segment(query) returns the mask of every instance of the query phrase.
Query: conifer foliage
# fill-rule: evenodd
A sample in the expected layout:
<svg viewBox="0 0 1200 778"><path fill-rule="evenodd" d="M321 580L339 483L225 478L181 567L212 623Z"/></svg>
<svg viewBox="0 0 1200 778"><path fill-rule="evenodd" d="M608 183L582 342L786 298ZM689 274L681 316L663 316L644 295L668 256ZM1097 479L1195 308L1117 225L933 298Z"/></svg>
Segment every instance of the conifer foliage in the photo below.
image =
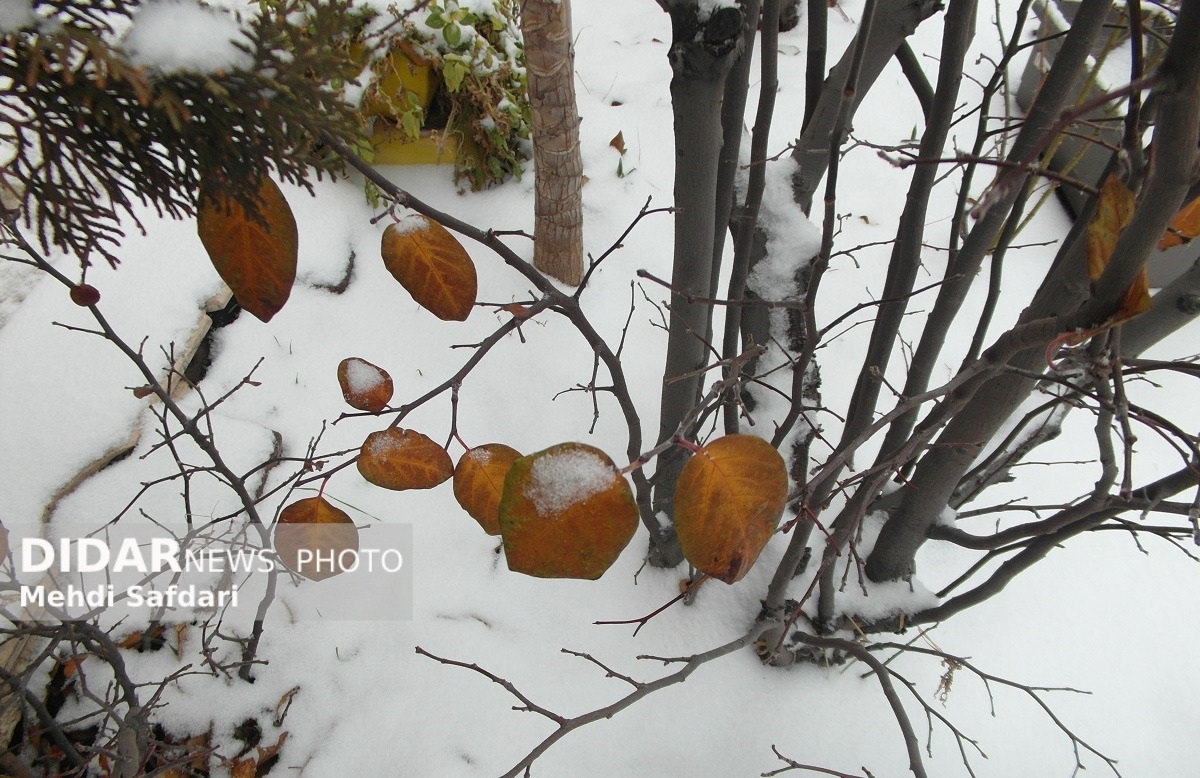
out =
<svg viewBox="0 0 1200 778"><path fill-rule="evenodd" d="M266 3L240 26L241 37L232 44L244 53L244 67L202 73L192 69L167 72L132 61L118 34L127 29L143 3L126 0L36 0L23 27L0 30L0 133L12 148L0 178L4 206L35 232L44 250L54 246L87 262L97 254L115 265L121 215L137 219L135 205L145 202L173 218L195 214L200 178L218 182L222 192L253 211L260 179L271 172L281 180L304 185L308 176L336 169L336 158L325 153L317 138L326 135L356 146L359 132L354 110L331 85L353 78L358 70L347 54L353 7L344 0L313 2L290 0Z"/></svg>

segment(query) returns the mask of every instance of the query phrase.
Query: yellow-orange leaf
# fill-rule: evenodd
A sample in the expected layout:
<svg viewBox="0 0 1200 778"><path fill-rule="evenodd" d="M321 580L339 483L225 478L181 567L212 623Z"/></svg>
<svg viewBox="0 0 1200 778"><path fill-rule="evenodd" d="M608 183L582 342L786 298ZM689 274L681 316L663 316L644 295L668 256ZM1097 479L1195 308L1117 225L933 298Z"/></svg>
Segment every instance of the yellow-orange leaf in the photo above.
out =
<svg viewBox="0 0 1200 778"><path fill-rule="evenodd" d="M415 213L406 216L385 230L382 240L381 252L386 268L412 296L416 302L443 320L465 321L474 306L477 292L477 279L475 267L465 249L445 228L430 219Z"/></svg>
<svg viewBox="0 0 1200 778"><path fill-rule="evenodd" d="M712 441L686 463L678 479L675 495L675 525L683 553L692 565L713 577L728 583L739 581L752 566L776 529L786 503L788 484L785 462L773 446L757 436L734 434Z"/></svg>
<svg viewBox="0 0 1200 778"><path fill-rule="evenodd" d="M1112 255L1121 232L1129 222L1132 216L1135 204L1134 194L1116 174L1110 174L1103 184L1098 200L1096 212L1088 226L1087 237L1087 254L1089 278L1094 281L1101 276Z"/></svg>
<svg viewBox="0 0 1200 778"><path fill-rule="evenodd" d="M1100 277L1111 258L1121 233L1131 220L1135 206L1135 195L1115 174L1110 174L1103 184L1098 200L1096 212L1088 227L1087 255L1089 277L1093 282ZM1144 267L1126 293L1117 312L1105 328L1127 320L1149 309L1152 305L1147 274ZM1178 222L1188 209L1175 218ZM1163 240L1172 237L1169 233Z"/></svg>
<svg viewBox="0 0 1200 778"><path fill-rule="evenodd" d="M613 564L635 533L638 521L638 511L631 489L610 458L597 448L580 443L565 443L516 460L507 474L499 510L499 522L507 563L511 570L536 577L597 579Z"/></svg>
<svg viewBox="0 0 1200 778"><path fill-rule="evenodd" d="M1159 241L1157 248L1163 250L1185 243L1200 235L1200 196L1185 205L1172 221L1168 230Z"/></svg>
<svg viewBox="0 0 1200 778"><path fill-rule="evenodd" d="M497 443L480 446L465 453L460 459L453 476L453 489L456 500L483 528L489 535L500 535L499 510L505 479L513 463L522 456L520 452L506 445Z"/></svg>
<svg viewBox="0 0 1200 778"><path fill-rule="evenodd" d="M341 361L338 367L337 376L345 401L355 409L376 413L386 407L392 397L394 388L392 379L386 371L363 359L352 357Z"/></svg>
<svg viewBox="0 0 1200 778"><path fill-rule="evenodd" d="M287 302L295 278L298 253L298 233L294 216L278 186L270 178L264 177L258 191L257 214L251 214L238 202L219 191L218 187L202 185L197 217L199 236L215 268L242 307L264 322L269 321Z"/></svg>
<svg viewBox="0 0 1200 778"><path fill-rule="evenodd" d="M393 490L426 489L435 487L451 477L454 469L453 462L443 448L423 434L415 431L396 428L391 428L369 434L361 449L357 462L358 470L366 480L380 487Z"/></svg>
<svg viewBox="0 0 1200 778"><path fill-rule="evenodd" d="M1147 271L1144 266L1139 274L1126 292L1119 309L1114 318L1115 322L1123 322L1148 310L1152 307L1152 302Z"/></svg>
<svg viewBox="0 0 1200 778"><path fill-rule="evenodd" d="M274 530L274 547L279 560L290 570L311 580L320 581L334 576L354 567L357 562L356 553L359 547L357 529L347 514L318 496L300 500L283 508Z"/></svg>

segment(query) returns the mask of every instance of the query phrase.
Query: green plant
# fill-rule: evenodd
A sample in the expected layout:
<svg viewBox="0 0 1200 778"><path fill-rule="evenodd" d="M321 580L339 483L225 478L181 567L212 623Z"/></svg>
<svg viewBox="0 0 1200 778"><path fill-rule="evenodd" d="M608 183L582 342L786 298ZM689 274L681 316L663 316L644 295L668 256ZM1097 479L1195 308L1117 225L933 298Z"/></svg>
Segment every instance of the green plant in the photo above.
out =
<svg viewBox="0 0 1200 778"><path fill-rule="evenodd" d="M441 131L460 140L455 172L456 180L478 191L522 174L523 162L530 157L530 111L527 98L523 50L516 21L517 5L511 0L497 0L481 13L460 6L456 0L434 1L425 6L423 18L393 10L393 18L373 41L368 33L367 42L373 49L372 65L376 70L375 82L367 88L368 100L381 101L396 122L392 132L400 131L408 140L416 140L427 121L445 126ZM423 59L439 74L445 89L432 96L432 107L424 105L415 90L380 90L379 85L396 66L393 53L398 49L421 65Z"/></svg>

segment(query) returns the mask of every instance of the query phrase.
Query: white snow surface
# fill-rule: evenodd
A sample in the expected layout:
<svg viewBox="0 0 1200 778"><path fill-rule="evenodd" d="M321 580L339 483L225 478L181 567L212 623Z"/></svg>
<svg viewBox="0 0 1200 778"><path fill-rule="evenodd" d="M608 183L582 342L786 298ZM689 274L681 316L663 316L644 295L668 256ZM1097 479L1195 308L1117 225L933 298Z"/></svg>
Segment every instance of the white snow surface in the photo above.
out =
<svg viewBox="0 0 1200 778"><path fill-rule="evenodd" d="M0 33L6 34L33 25L37 20L31 0L0 0Z"/></svg>
<svg viewBox="0 0 1200 778"><path fill-rule="evenodd" d="M202 671L200 630L186 627L179 650L125 654L131 673L149 689L187 664L194 667L163 688L156 719L179 737L211 731L218 755L231 758L242 748L233 731L248 716L260 721L267 746L289 733L273 774L328 778L346 775L501 776L554 730L544 718L511 709L520 702L484 676L417 655L415 648L486 668L550 710L570 716L614 703L631 687L562 649L582 650L619 673L648 682L677 669L638 655L688 657L746 634L789 536L776 536L746 578L731 587L709 581L691 606L676 605L650 620L640 632L593 622L643 616L675 597L683 570L642 569L643 531L601 580L536 580L509 572L495 543L455 502L448 487L400 494L371 487L350 466L331 475L323 490L361 525L412 524L415 617L407 622L295 622L281 601L268 612L254 684ZM1092 695L1050 694L1046 700L1072 731L1118 760L1127 777L1194 775L1200 727L1196 566L1184 554L1144 536L1145 556L1123 532L1075 538L990 600L927 632L896 637L966 656L985 671L1033 685L1086 688ZM443 323L411 301L378 260L381 232L357 180L316 182L316 196L285 186L300 229L299 280L285 308L267 325L245 315L215 333L212 366L199 387L209 402L253 377L206 418L232 469L248 473L281 446L285 457L301 457L319 434L319 453L354 451L389 420L362 416L331 423L346 410L335 377L340 360L359 353L390 372L398 405L421 396L454 374L474 352L457 346L482 342L507 316L477 307L466 322ZM53 533L92 531L123 511L144 484L152 484L126 519L178 528L184 520L173 458L159 445L158 405L131 394L145 379L105 340L54 325L95 326L52 279L0 273L6 321L0 332L0 521L37 523L54 494L96 459L141 428L134 452L83 482L49 517ZM906 775L907 754L877 683L861 666L767 668L748 650L703 665L683 683L650 695L617 715L572 732L534 762L533 775L591 778L652 775L751 776L780 768L773 746L794 760L853 774ZM648 0L573 3L587 251L597 257L618 238L649 197L653 208L671 206L673 162L668 16ZM547 312L502 340L462 383L456 409L446 394L407 415L404 426L445 441L453 423L468 445L497 440L527 452L568 441L587 441L623 464L627 440L624 420L612 397L601 392L595 432L591 395L559 392L591 380L594 354L570 326ZM192 333L202 304L221 286L190 223L165 221L145 211L146 235L127 224L120 268L91 267L87 275L114 327L161 371L169 351ZM666 338L651 304L668 293L633 274L640 268L670 278L672 218L652 213L595 272L580 302L602 336L616 347L634 306L622 356L647 439L656 428ZM823 325L854 303L877 299L909 177L860 146L843 157L837 206L842 232L821 294L816 314ZM932 703L990 755L972 762L978 778L1071 775L1076 763L1070 742L1023 692L982 684L960 669L947 701ZM447 168L388 169L396 182L431 205L482 227L532 233L534 176L481 193L458 194ZM1072 413L1061 437L1038 455L1054 466L1028 466L986 504L1062 502L1091 488L1097 465L1077 462L1081 441L1091 450L1092 416ZM157 2L139 14L164 15L143 56L170 68L169 49L230 53L231 21L192 4ZM818 353L826 410L813 409L813 424L835 440L868 332L867 311L833 331ZM1068 224L1049 204L1038 213L1006 265L999 328L1011 324L1053 253ZM866 96L854 122L855 135L886 146L904 143L922 122L919 106L894 63ZM975 556L947 544L930 542L921 553L913 586L872 587L854 606L888 614L928 604ZM774 155L800 127L806 42L804 25L782 36ZM1183 376L1155 374L1155 384L1130 382L1131 397L1195 428L1194 386ZM467 243L479 275L481 301L528 301L530 284L484 248ZM784 205L764 217L794 242L779 262L811 258L817 228ZM236 500L213 478L192 479L191 519L217 518L236 510ZM947 669L935 658L901 656L890 665L929 699ZM936 778L966 775L954 739L935 724L926 768ZM1137 447L1151 455L1136 484L1178 467L1179 455L1154 435L1142 434ZM938 223L926 233L928 280L941 277L947 224ZM288 464L258 475L268 519L281 507L282 495L269 492L293 472ZM795 265L762 268L756 282L766 298L784 292ZM912 37L918 55L937 55L941 30L935 16ZM216 22L209 33L182 35L167 6ZM981 533L1020 519L1004 513L956 519L959 527ZM848 42L855 25L831 13L830 64ZM978 45L994 59L998 52L989 5L980 8ZM943 381L969 341L969 327L948 337ZM1163 353L1191 353L1192 328L1162 346ZM952 179L935 189L936 215L957 197ZM772 189L787 181L787 153L768 167ZM621 177L611 139L619 130L627 141ZM204 463L202 451L180 439L183 461ZM55 255L54 265L79 281L75 259ZM864 0L838 3L851 20L861 18ZM906 696L910 716L924 741L922 710ZM859 597L853 559L850 565L844 597ZM1107 768L1086 750L1079 756L1092 775ZM886 377L903 382L900 345ZM789 591L799 599L812 580L812 568ZM294 690L287 716L276 725L276 706ZM238 645L217 643L219 658L235 660ZM532 257L528 240L504 237L517 252ZM203 401L193 392L179 402L194 414ZM911 300L910 310L928 310L928 292ZM982 307L981 290L967 300L967 314ZM903 336L911 342L920 317L911 317ZM774 412L764 404L759 424L768 429ZM315 482L290 499L315 495ZM125 624L117 637L146 625Z"/></svg>
<svg viewBox="0 0 1200 778"><path fill-rule="evenodd" d="M233 44L244 36L234 15L201 4L195 0L152 0L141 6L123 43L133 62L164 73L188 70L211 72L248 68L254 63L251 55Z"/></svg>

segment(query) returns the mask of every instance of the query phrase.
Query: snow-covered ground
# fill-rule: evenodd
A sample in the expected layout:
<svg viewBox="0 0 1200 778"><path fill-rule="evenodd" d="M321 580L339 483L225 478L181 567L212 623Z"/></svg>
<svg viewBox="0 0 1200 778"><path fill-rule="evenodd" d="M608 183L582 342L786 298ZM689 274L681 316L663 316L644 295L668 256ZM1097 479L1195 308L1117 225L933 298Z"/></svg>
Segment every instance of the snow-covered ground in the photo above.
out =
<svg viewBox="0 0 1200 778"><path fill-rule="evenodd" d="M600 581L538 580L508 572L496 544L454 501L448 484L430 491L395 493L371 487L350 467L335 473L323 490L358 522L412 525L413 617L397 621L292 620L287 590L268 616L254 683L203 671L198 628L184 632L181 657L167 650L128 657L136 679L154 683L190 663L192 670L164 688L159 718L178 736L212 731L220 754L238 752L232 729L249 716L261 719L266 745L289 733L274 775L492 776L508 770L554 728L484 676L420 656L415 649L480 666L510 681L537 704L568 717L616 702L631 687L564 649L585 652L616 671L646 682L675 669L637 656L687 656L721 645L747 631L786 538L775 538L752 573L735 585L706 583L693 605L671 607L633 636L631 627L593 624L647 615L675 595L682 572L643 568L644 530ZM1091 694L1047 693L1063 724L1118 762L1123 776L1185 776L1197 772L1197 567L1181 553L1149 538L1145 556L1123 532L1077 539L997 597L929 633L928 640L994 674L1037 686L1070 686ZM299 280L286 307L267 324L245 315L219 331L202 392L211 401L253 372L254 385L242 387L210 416L215 437L234 470L246 471L271 454L278 435L284 455L299 457L318 434L321 453L354 449L383 422L366 416L330 423L346 410L335 374L342 358L359 357L388 370L396 384L395 406L417 397L455 373L485 337L508 316L478 307L465 323L443 323L416 305L378 259L382 229L354 179L316 184L316 197L286 189L300 229ZM783 766L771 752L852 774L903 776L908 761L895 719L863 665L769 669L747 649L700 667L688 680L568 736L535 762L533 775L580 777L648 775L752 776ZM0 266L0 518L7 524L33 524L79 470L142 430L136 448L61 500L51 518L56 533L92 530L121 512L142 486L176 470L157 433L156 406L129 391L145 382L110 343L54 323L87 327L90 319L58 283ZM671 205L673 161L666 15L650 0L576 1L574 14L585 187L586 250L597 256L615 241L649 196L654 207ZM469 445L501 441L527 454L567 440L598 446L623 466L626 427L615 403L603 394L594 433L591 396L561 391L590 381L593 354L566 321L545 313L502 341L461 385L456 428ZM192 225L146 216L147 234L130 229L117 270L96 266L88 274L115 329L159 367L171 343L183 343L220 285ZM615 346L635 304L623 357L648 438L655 430L665 337L652 306L665 292L633 275L639 268L669 278L672 223L665 213L645 220L593 277L582 301L597 330ZM972 760L976 776L1069 776L1076 762L1071 744L1033 701L1016 690L984 685L959 669L943 712L989 756ZM845 156L837 211L846 214L839 247L889 239L902 207L908 178L862 146ZM387 176L428 203L482 227L532 232L532 175L487 192L457 194L447 168L389 168ZM921 123L919 105L893 64L857 112L854 137L882 144L904 142ZM886 245L835 258L822 293L825 321L847 305L879 294L887 255ZM772 150L780 151L797 134L803 104L804 25L781 36L781 84ZM1022 467L1020 486L994 496L1056 503L1083 491L1095 477L1094 464ZM819 351L826 403L842 411L868 329L858 326ZM1009 257L1000 327L1011 323L1055 251L1048 245ZM529 300L528 283L482 247L467 245L477 267L481 302ZM137 505L142 514L165 524L182 522L179 483L153 485ZM962 552L932 544L920 559L921 579L934 591L963 566ZM451 402L446 395L414 412L403 424L442 442L450 432ZM235 510L232 494L198 478L189 499L197 521ZM946 668L935 659L904 656L892 666L932 698ZM965 775L953 738L935 723L928 769L935 776ZM1192 428L1186 383L1137 388ZM1050 201L1020 241L1031 244L1060 237L1068 223ZM1076 460L1071 437L1091 434L1082 415L1038 460ZM936 54L940 32L935 18L913 39L916 51ZM855 28L836 13L831 16L831 47L838 52ZM995 53L991 4L980 10L980 47ZM946 371L957 364L969 330L947 346ZM929 281L940 277L941 254L929 251ZM1193 329L1162 348L1184 354ZM844 0L840 10L857 20L862 0ZM276 727L276 707L295 688L289 710ZM609 142L619 131L628 148L622 161ZM947 224L936 223L926 240L943 243ZM64 273L78 272L70 257L51 258ZM531 257L531 243L515 236L507 242ZM1104 763L1083 752L1083 765L1103 773ZM936 195L947 204L955 194L948 183ZM201 400L194 393L181 401L193 411ZM345 292L330 291L350 272ZM922 733L925 716L909 705Z"/></svg>

